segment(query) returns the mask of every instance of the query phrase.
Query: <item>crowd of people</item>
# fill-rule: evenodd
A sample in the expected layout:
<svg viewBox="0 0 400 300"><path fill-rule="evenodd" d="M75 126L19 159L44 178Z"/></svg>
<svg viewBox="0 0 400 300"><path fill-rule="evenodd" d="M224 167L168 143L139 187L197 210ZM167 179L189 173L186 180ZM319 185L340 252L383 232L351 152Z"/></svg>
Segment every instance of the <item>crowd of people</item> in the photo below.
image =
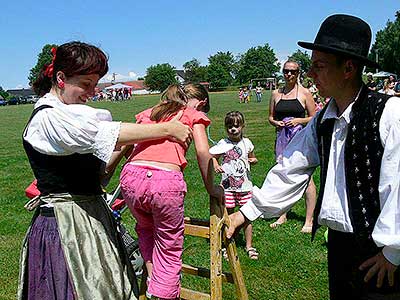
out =
<svg viewBox="0 0 400 300"><path fill-rule="evenodd" d="M368 88L372 91L377 91L380 93L392 96L396 96L399 97L400 95L400 80L397 80L395 76L391 74L386 78L383 79L378 82L376 82L371 72L367 75L367 82L366 84Z"/></svg>
<svg viewBox="0 0 400 300"><path fill-rule="evenodd" d="M85 105L94 94L97 83L108 71L108 58L100 48L81 42L69 42L54 49L52 62L44 67L33 87L40 97L24 130L23 145L41 193L32 222L24 241L21 254L18 299L112 299L137 299L138 291L134 273L116 223L104 199L103 184L112 175L123 157L127 158L120 176L122 194L136 222L139 245L147 273L147 298L152 299L179 299L184 229L184 200L187 189L183 174L187 164L186 153L193 140L200 173L207 192L225 204L230 214L231 223L227 238L233 238L236 229L243 225L248 257L257 261L260 252L253 246L252 221L259 217L278 218L270 227L276 228L287 221L286 213L305 193L306 215L301 232L314 234L321 225L328 226L328 267L330 299L400 299L400 229L398 219L400 212L398 172L400 165L400 106L394 92L378 93L370 78L365 85L362 80L363 66L377 67L376 63L367 59L372 35L369 25L359 18L347 15L332 15L322 23L314 42L299 42L299 46L312 50L312 65L307 75L314 81L305 88L299 81L300 67L295 61L288 61L283 65L284 85L271 93L269 121L276 129L276 165L269 171L261 189L253 185L250 178L250 165L257 163L254 144L244 135L245 117L240 111L229 111L223 120L227 135L209 150L206 130L211 121L206 114L210 109L210 99L207 90L199 84L171 85L162 93L158 104L136 115L136 124L113 121L110 112ZM320 186L318 198L312 176L318 165L320 169ZM252 88L244 87L239 94L240 102L249 102ZM257 103L262 101L262 88L259 83L255 89ZM214 173L222 173L221 184L214 184ZM388 78L387 89L396 89Z"/></svg>
<svg viewBox="0 0 400 300"><path fill-rule="evenodd" d="M96 92L94 96L90 99L93 101L103 101L101 100L108 101L118 101L127 100L131 98L132 96L132 89L130 88L120 88L118 89L106 89Z"/></svg>

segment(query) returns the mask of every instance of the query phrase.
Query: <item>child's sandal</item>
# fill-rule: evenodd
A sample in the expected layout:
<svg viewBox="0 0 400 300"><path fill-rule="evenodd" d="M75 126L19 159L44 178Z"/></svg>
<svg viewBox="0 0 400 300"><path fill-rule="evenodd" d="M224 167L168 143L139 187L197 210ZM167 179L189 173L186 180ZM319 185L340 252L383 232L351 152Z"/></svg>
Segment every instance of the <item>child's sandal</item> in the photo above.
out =
<svg viewBox="0 0 400 300"><path fill-rule="evenodd" d="M222 254L223 258L227 261L229 261L229 259L226 248L222 248Z"/></svg>
<svg viewBox="0 0 400 300"><path fill-rule="evenodd" d="M256 249L257 248L251 247L246 250L246 251L250 259L254 260L258 260L258 256L259 254Z"/></svg>

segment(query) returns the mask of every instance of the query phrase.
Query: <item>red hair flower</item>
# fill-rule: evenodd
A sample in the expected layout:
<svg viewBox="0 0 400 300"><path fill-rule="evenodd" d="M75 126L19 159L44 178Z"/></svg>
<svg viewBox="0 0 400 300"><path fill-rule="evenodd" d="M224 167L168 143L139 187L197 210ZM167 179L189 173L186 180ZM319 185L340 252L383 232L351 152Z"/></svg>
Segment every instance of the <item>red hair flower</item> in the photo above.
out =
<svg viewBox="0 0 400 300"><path fill-rule="evenodd" d="M54 46L51 50L51 52L53 56L52 61L47 67L44 73L47 76L51 78L53 76L54 62L56 58L56 54L57 48L55 47Z"/></svg>

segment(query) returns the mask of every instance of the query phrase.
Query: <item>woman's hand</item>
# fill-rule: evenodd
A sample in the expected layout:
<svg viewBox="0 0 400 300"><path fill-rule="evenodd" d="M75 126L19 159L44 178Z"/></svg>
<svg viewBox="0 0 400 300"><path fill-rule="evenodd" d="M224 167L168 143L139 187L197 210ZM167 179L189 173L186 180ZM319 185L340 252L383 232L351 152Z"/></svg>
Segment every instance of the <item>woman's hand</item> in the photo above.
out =
<svg viewBox="0 0 400 300"><path fill-rule="evenodd" d="M285 122L281 121L275 121L274 123L275 127L276 127L280 128L285 127Z"/></svg>
<svg viewBox="0 0 400 300"><path fill-rule="evenodd" d="M299 125L303 124L301 123L301 119L299 118L293 118L289 120L285 122L284 121L284 126L290 127L294 127L298 125Z"/></svg>
<svg viewBox="0 0 400 300"><path fill-rule="evenodd" d="M189 147L193 138L193 134L192 130L189 126L185 125L179 121L183 113L183 111L179 111L177 115L168 122L166 123L168 132L168 135L174 140L175 140L180 143L187 148Z"/></svg>

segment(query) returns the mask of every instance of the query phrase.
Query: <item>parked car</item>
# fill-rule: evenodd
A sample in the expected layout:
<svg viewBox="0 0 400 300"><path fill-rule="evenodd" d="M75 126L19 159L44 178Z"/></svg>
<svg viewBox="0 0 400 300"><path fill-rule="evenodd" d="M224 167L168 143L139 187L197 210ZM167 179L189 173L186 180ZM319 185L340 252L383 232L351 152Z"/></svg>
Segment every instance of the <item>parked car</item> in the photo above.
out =
<svg viewBox="0 0 400 300"><path fill-rule="evenodd" d="M10 98L8 101L8 105L15 105L19 104L19 99L14 97L15 98Z"/></svg>
<svg viewBox="0 0 400 300"><path fill-rule="evenodd" d="M24 104L28 103L28 99L25 97L20 97L19 100L19 104Z"/></svg>
<svg viewBox="0 0 400 300"><path fill-rule="evenodd" d="M29 96L27 98L27 103L29 103L33 104L37 102L39 98L37 96L33 95Z"/></svg>
<svg viewBox="0 0 400 300"><path fill-rule="evenodd" d="M0 106L4 106L8 104L7 103L5 100L0 99Z"/></svg>

